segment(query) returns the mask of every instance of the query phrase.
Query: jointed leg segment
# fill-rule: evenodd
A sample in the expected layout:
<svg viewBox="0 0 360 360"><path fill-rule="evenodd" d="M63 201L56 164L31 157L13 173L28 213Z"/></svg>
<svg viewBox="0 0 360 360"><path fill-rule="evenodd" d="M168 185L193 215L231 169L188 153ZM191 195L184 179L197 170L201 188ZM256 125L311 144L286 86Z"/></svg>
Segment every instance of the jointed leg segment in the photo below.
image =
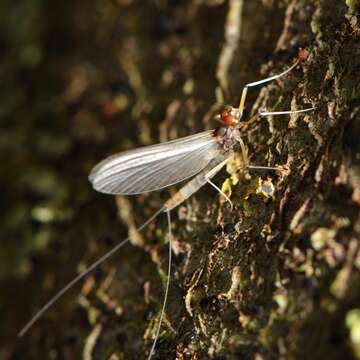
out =
<svg viewBox="0 0 360 360"><path fill-rule="evenodd" d="M299 61L297 61L285 71L277 75L272 76L258 81L247 84L245 86L243 89L239 105L239 111L241 116L242 116L244 108L247 92L248 88L251 87L263 84L279 78L285 75L293 69L298 65Z"/></svg>
<svg viewBox="0 0 360 360"><path fill-rule="evenodd" d="M233 208L233 204L229 197L215 184L209 179L207 179L207 182L218 191L220 195L224 197L229 203L231 207L231 211Z"/></svg>
<svg viewBox="0 0 360 360"><path fill-rule="evenodd" d="M298 110L282 111L269 112L265 111L261 111L259 112L259 116L264 116L281 115L289 115L306 112L311 111L315 109L314 107L309 107L311 108L302 109Z"/></svg>

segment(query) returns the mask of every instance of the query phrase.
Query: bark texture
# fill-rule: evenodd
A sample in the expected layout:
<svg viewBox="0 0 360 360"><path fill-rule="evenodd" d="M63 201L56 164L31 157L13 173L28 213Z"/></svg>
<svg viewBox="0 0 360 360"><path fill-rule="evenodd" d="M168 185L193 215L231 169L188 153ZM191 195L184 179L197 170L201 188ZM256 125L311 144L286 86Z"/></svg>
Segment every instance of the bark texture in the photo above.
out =
<svg viewBox="0 0 360 360"><path fill-rule="evenodd" d="M243 85L280 72L291 65L302 47L303 62L285 77L260 89L249 89L246 112L248 118L262 108L272 111L317 107L312 113L264 118L248 126L243 133L252 164L285 167L282 173L252 171L244 173L232 166L215 178L220 186L232 175L231 198L235 207L231 210L212 188L205 188L172 213L174 242L171 286L166 314L154 359L360 359L360 84L360 46L359 1L341 0L238 1L204 0L180 1L82 1L45 4L29 0L20 6L4 5L3 37L4 57L2 61L4 131L0 134L2 167L9 169L0 180L5 191L2 220L1 280L2 334L1 359L143 359L148 355L162 302L167 263L166 218L160 217L139 235L133 230L155 211L176 189L130 198L111 198L94 193L87 182L87 174L95 163L110 153L183 136L216 126L212 117L216 112L215 87L225 86L225 103L237 106ZM127 235L128 225L133 243L87 278L83 284L62 299L20 342L13 339L24 321L76 273ZM21 28L16 20L26 17Z"/></svg>

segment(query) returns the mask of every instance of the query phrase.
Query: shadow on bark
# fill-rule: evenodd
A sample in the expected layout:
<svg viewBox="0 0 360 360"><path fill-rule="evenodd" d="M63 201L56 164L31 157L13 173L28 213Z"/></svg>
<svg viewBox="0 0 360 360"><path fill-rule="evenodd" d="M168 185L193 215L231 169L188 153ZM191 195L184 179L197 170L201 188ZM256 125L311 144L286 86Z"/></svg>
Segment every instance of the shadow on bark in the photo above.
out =
<svg viewBox="0 0 360 360"><path fill-rule="evenodd" d="M62 2L52 6L35 4L7 9L15 17L31 12L22 29L10 20L3 23L5 56L3 62L4 131L0 139L8 155L1 155L3 166L10 170L0 179L5 191L2 222L1 281L3 292L0 299L4 314L1 357L7 359L25 358L144 359L150 348L162 300L167 257L165 217L160 217L141 234L133 234L134 228L154 212L173 190L130 198L110 198L92 192L86 178L92 166L109 153L182 136L216 126L213 119L216 86L227 84L226 102L236 107L243 85L280 72L292 64L300 47L307 50L308 58L286 77L260 89L250 89L245 113L249 117L261 108L276 111L316 106L313 113L262 118L243 133L253 165L286 166L286 173L256 172L237 174L238 183L231 186L233 210L210 188L205 188L173 212L174 253L173 276L165 319L154 359L341 359L360 358L360 282L359 221L360 55L359 8L358 1L246 1L240 9L241 1L189 1L181 2L120 0L99 2ZM127 235L127 225L133 235L132 245L85 280L82 286L63 298L20 342L13 341L17 330L40 305L82 268ZM231 37L228 13L242 10L241 31ZM274 185L274 196L265 196L263 182ZM230 175L224 171L214 180L221 185ZM228 50L228 62L220 61L220 55Z"/></svg>

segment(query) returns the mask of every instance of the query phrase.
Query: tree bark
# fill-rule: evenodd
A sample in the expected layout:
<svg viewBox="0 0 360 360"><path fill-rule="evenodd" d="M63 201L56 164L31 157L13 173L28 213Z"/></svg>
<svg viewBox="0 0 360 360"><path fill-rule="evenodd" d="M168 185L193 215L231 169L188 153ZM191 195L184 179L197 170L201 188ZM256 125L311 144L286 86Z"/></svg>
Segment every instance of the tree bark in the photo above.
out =
<svg viewBox="0 0 360 360"><path fill-rule="evenodd" d="M65 183L68 193L63 206L72 211L70 219L49 224L52 234L46 253L38 253L39 263L32 269L37 279L43 272L56 280L43 280L42 300L70 280L78 262L83 267L126 236L128 225L133 243L85 281L78 299L80 307L75 311L74 297L68 295L32 332L22 345L30 348L29 357L39 358L54 352L58 358L111 359L145 359L151 346L162 303L167 263L166 219L161 217L139 234L133 230L156 210L175 190L129 198L106 198L91 191L85 179L92 165L109 153L183 136L217 126L212 117L216 114L215 88L222 84L226 104L237 106L243 85L283 71L297 59L299 48L303 57L301 64L285 77L261 87L249 89L246 111L248 119L260 109L272 111L293 110L314 106L314 112L262 118L243 128L242 137L248 148L251 165L283 166L283 172L244 171L232 166L214 179L220 187L230 176L238 181L231 186L233 209L211 188L204 188L173 212L173 257L171 284L166 314L153 359L341 359L360 358L360 342L357 335L360 327L360 253L359 249L360 163L360 47L359 2L338 0L238 1L135 2L122 0L117 2L79 3L74 10L70 4L61 9L67 16L70 42L63 38L64 53L57 64L49 43L46 47L46 72L38 88L59 65L60 76L55 74L54 84L64 84L51 115L72 120L58 125L66 134L72 148L53 164L56 178ZM49 19L46 28L49 42L63 34L60 26L54 26ZM35 298L31 303L31 312L39 303L40 285L31 285ZM79 14L88 14L83 24Z"/></svg>

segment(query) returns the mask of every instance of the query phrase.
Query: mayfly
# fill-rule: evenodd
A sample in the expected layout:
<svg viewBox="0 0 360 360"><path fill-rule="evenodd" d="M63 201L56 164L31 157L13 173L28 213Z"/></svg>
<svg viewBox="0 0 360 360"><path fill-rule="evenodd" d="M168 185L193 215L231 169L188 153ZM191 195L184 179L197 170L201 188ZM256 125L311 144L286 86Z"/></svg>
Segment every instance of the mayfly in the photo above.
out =
<svg viewBox="0 0 360 360"><path fill-rule="evenodd" d="M217 186L211 180L225 165L239 144L247 168L270 169L278 169L264 166L252 166L248 164L246 147L241 138L240 130L243 125L253 121L241 122L248 88L266 83L279 78L285 75L298 65L298 61L283 72L259 81L246 84L242 92L239 107L235 108L230 106L223 108L217 117L224 124L215 130L206 131L186 137L155 145L140 148L116 154L107 158L94 167L89 176L90 181L94 189L102 193L116 195L133 195L158 190L180 182L193 177L190 181L183 186L177 193L165 202L161 208L137 228L137 232L144 228L160 214L165 212L167 216L169 244L167 279L165 288L164 299L151 350L148 356L148 360L153 356L159 334L166 305L170 280L172 237L170 212L206 184L210 184L232 205L227 195ZM66 292L89 273L130 241L126 238L82 272L63 288L47 303L41 308L19 333L19 337L23 336L42 315ZM259 116L290 114L313 110L313 107L301 110L270 112L260 112Z"/></svg>

